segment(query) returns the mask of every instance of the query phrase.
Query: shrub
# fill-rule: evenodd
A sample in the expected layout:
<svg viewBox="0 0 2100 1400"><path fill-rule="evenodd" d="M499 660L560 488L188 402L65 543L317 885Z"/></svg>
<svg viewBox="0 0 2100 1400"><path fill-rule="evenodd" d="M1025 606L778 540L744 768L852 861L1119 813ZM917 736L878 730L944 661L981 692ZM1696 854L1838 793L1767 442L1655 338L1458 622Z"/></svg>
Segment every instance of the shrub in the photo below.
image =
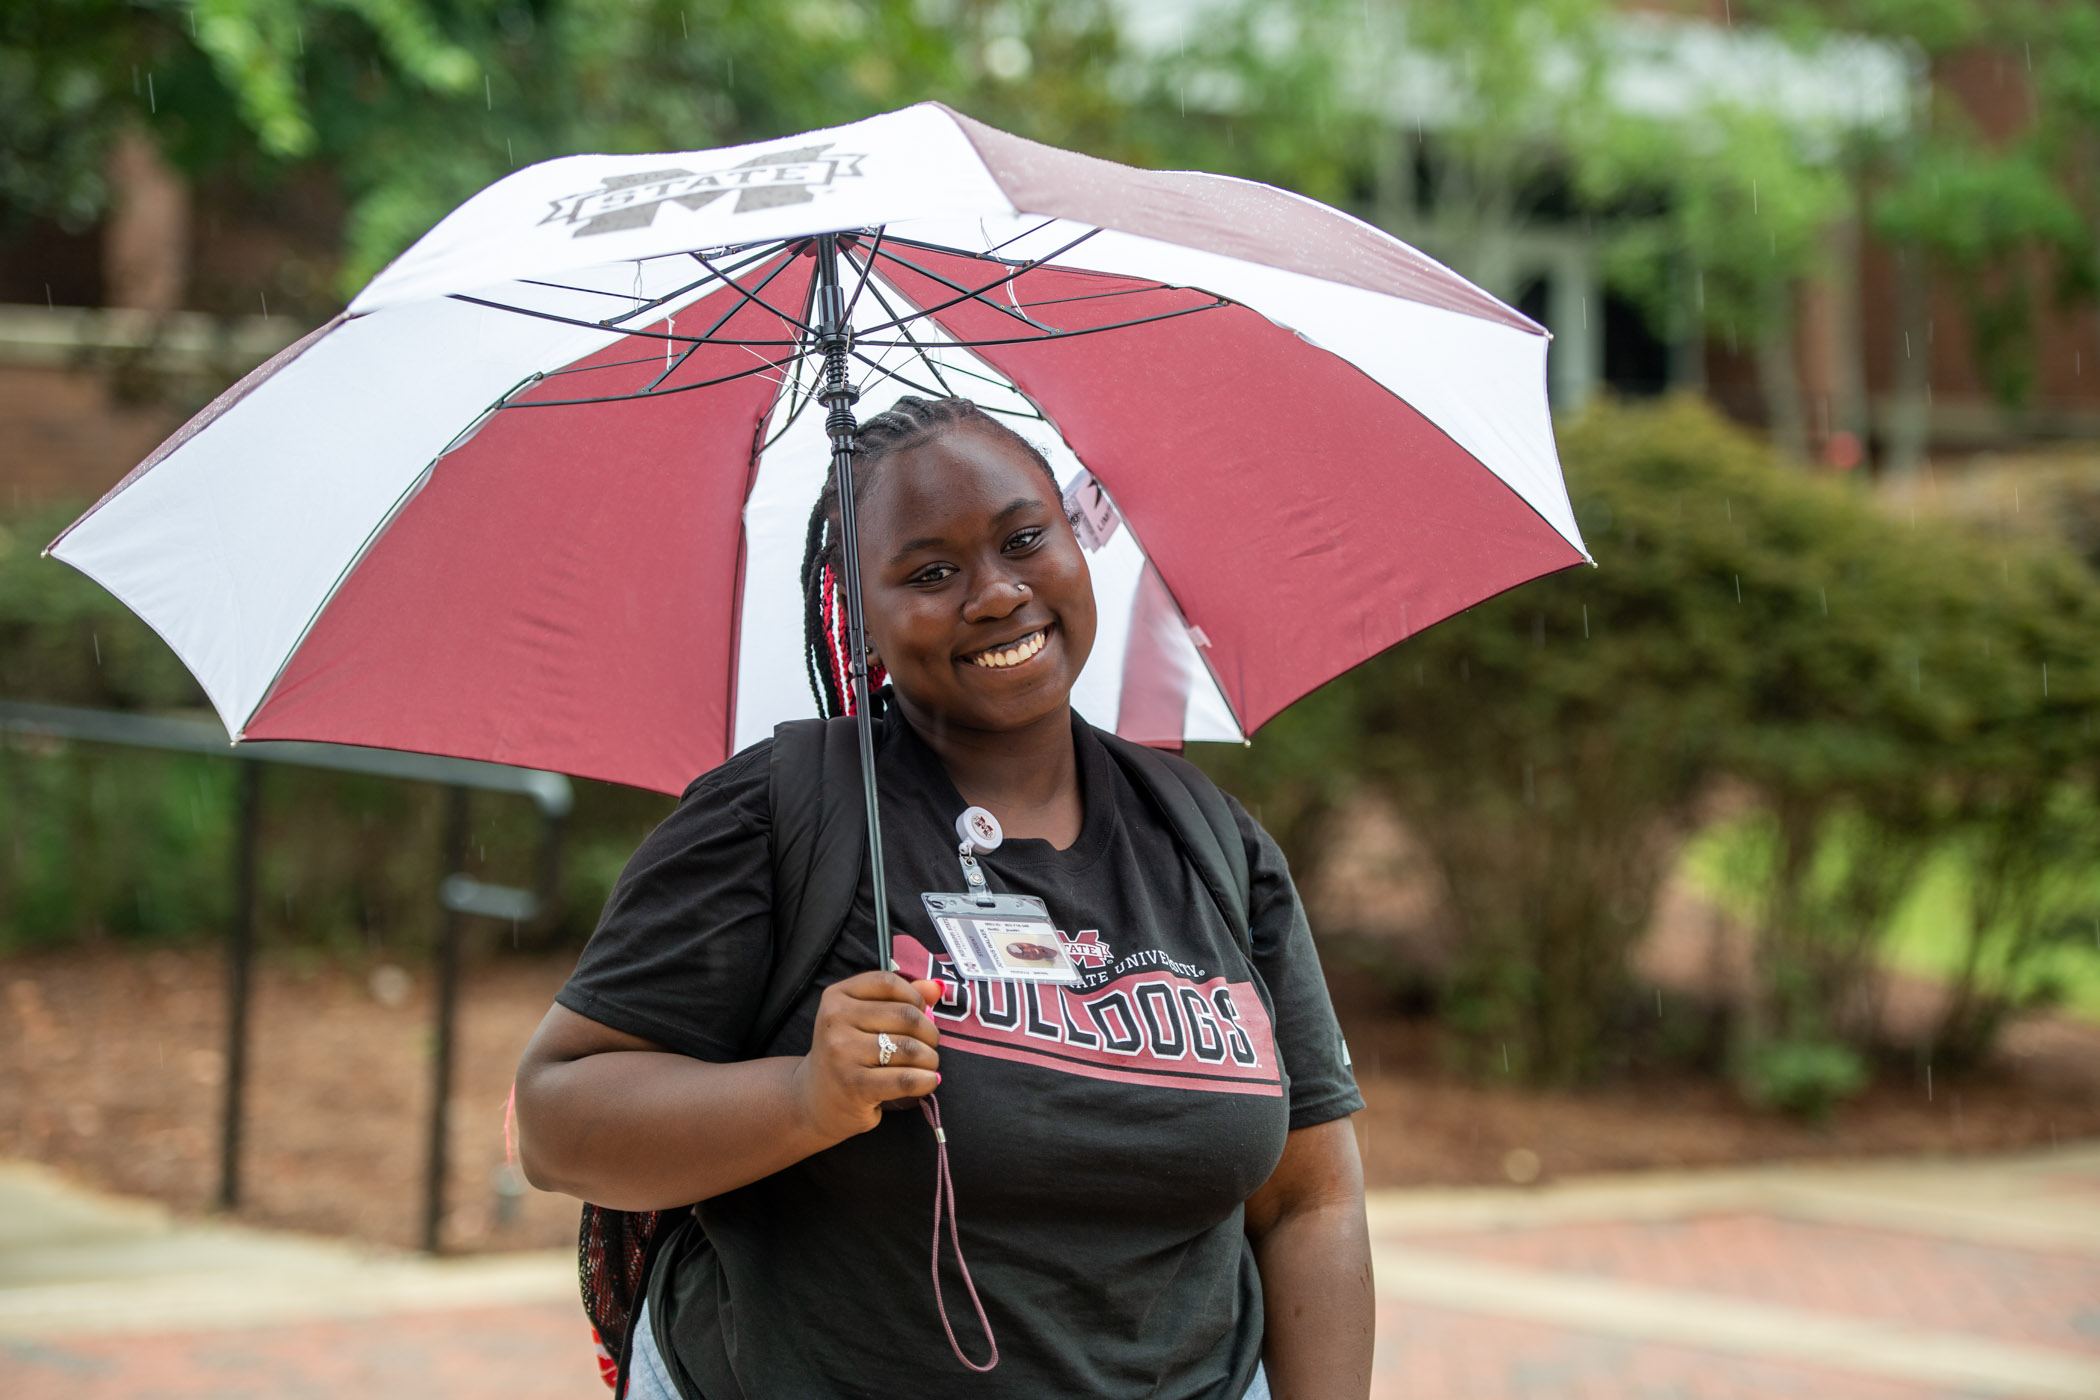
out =
<svg viewBox="0 0 2100 1400"><path fill-rule="evenodd" d="M1820 1123L1826 1122L1833 1108L1857 1095L1868 1083L1868 1071L1860 1055L1849 1046L1830 1042L1778 1041L1758 1047L1749 1059L1745 1086L1751 1101Z"/></svg>
<svg viewBox="0 0 2100 1400"><path fill-rule="evenodd" d="M1597 561L1496 597L1377 657L1278 718L1249 749L1208 753L1205 762L1255 803L1287 812L1297 860L1313 862L1319 814L1354 783L1389 793L1442 868L1462 953L1446 997L1478 1062L1499 1062L1502 1042L1533 1079L1583 1079L1612 1063L1630 943L1645 926L1698 794L1724 775L1747 780L1766 800L1756 988L1736 1032L1737 1068L1748 1078L1767 1045L1841 1043L1860 1034L1856 1002L1888 921L1931 845L1960 823L2013 820L2092 762L2100 589L2067 552L2040 547L2015 557L1955 523L1890 518L1857 485L1809 476L1692 400L1641 408L1601 405L1561 435L1572 500ZM1847 859L1823 857L1845 832Z"/></svg>

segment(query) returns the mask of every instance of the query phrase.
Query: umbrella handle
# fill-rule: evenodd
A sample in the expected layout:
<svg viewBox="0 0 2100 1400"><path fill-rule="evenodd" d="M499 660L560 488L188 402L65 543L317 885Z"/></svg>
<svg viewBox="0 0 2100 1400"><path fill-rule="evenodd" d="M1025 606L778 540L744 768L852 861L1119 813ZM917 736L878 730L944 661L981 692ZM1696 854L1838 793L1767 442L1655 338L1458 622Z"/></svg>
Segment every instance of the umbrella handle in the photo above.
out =
<svg viewBox="0 0 2100 1400"><path fill-rule="evenodd" d="M857 423L853 410L860 391L849 381L847 362L851 341L846 302L839 277L836 235L823 233L816 238L816 347L823 357L823 378L816 397L827 408L826 430L832 444L833 472L838 485L843 591L845 595L849 684L852 692L865 803L878 969L895 971L880 826L859 555L854 502L853 469Z"/></svg>

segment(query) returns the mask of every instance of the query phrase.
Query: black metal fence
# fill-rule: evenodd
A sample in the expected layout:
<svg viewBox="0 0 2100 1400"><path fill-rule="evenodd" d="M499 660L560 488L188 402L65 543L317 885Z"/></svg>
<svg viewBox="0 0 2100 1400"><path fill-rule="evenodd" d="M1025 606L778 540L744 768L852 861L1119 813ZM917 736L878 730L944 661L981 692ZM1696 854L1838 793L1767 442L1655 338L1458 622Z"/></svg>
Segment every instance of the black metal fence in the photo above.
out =
<svg viewBox="0 0 2100 1400"><path fill-rule="evenodd" d="M444 915L435 957L434 1045L422 1229L423 1248L435 1254L441 1246L463 920L474 916L527 924L558 907L562 831L573 804L573 787L564 775L477 761L323 743L269 741L230 744L220 725L204 720L134 714L16 701L0 701L0 733L206 755L242 763L232 882L234 891L227 941L227 1007L218 1204L228 1210L239 1204L255 922L255 900L264 767L275 763L434 784L448 789L441 848L445 874L436 893ZM475 789L531 799L542 818L535 890L485 883L465 874L469 796Z"/></svg>

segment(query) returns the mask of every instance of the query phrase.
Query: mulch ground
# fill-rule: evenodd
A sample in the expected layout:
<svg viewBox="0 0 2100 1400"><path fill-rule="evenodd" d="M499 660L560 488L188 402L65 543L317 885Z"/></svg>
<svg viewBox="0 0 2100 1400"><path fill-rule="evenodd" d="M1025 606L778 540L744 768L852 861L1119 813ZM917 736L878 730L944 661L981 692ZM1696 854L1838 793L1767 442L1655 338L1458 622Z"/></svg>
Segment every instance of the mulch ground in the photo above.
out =
<svg viewBox="0 0 2100 1400"><path fill-rule="evenodd" d="M1344 1019L1369 1107L1358 1123L1373 1186L1507 1182L1592 1172L1832 1156L1999 1151L2100 1135L2100 1028L2058 1020L2015 1029L1999 1065L1968 1079L1878 1085L1819 1129L1744 1107L1725 1087L1690 1076L1659 1074L1613 1088L1562 1095L1472 1082L1441 1071L1432 1028L1343 1003ZM215 1195L223 1033L223 966L213 953L88 949L0 960L0 1155L39 1160L95 1187L158 1199L183 1212L206 1210ZM431 1040L428 977L308 962L264 961L256 982L242 1220L408 1246L418 1241ZM518 1054L567 972L567 960L502 958L471 968L462 1002L445 1241L459 1252L564 1245L574 1240L575 1203L533 1191L508 1211L495 1183L504 1161L503 1104Z"/></svg>

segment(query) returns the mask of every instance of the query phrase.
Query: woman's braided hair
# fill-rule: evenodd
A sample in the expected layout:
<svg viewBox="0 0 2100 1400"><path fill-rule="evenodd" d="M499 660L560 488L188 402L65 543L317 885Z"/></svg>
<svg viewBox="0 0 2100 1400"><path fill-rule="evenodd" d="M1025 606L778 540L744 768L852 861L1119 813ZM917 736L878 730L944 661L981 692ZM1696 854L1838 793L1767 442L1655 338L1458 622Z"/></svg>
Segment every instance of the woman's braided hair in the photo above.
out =
<svg viewBox="0 0 2100 1400"><path fill-rule="evenodd" d="M827 471L825 484L809 520L800 578L804 600L805 663L820 715L829 718L853 713L840 561L838 484L835 471ZM966 426L993 433L1022 449L1057 490L1056 474L1042 453L1013 429L967 398L951 397L931 400L907 395L859 426L855 436L854 479L856 507L864 500L880 462L893 453L922 445L953 429ZM883 711L880 690L886 676L878 665L869 671L870 698L877 716Z"/></svg>

